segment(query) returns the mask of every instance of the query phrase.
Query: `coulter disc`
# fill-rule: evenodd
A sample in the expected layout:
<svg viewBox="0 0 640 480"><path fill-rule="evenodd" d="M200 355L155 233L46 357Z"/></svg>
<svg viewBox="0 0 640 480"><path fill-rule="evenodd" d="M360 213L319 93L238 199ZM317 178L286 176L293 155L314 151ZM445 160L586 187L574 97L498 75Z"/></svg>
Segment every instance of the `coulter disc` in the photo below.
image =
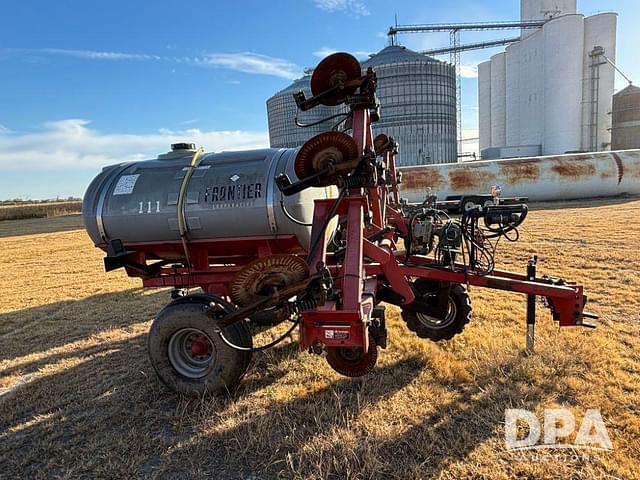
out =
<svg viewBox="0 0 640 480"><path fill-rule="evenodd" d="M359 157L358 147L354 139L350 136L341 132L326 132L317 135L305 142L297 154L295 161L295 172L299 180L303 179L325 169L331 164L336 165ZM327 186L333 183L335 176L330 174L318 179L317 186Z"/></svg>
<svg viewBox="0 0 640 480"><path fill-rule="evenodd" d="M309 274L308 266L304 260L294 255L279 254L260 258L250 263L237 272L231 284L231 296L234 303L240 306L250 305L274 293L278 290L304 280Z"/></svg>
<svg viewBox="0 0 640 480"><path fill-rule="evenodd" d="M327 348L327 361L332 368L339 373L348 377L358 377L363 376L372 371L376 364L378 355L377 346L373 338L369 336L369 349L366 353L361 347L333 347Z"/></svg>
<svg viewBox="0 0 640 480"><path fill-rule="evenodd" d="M316 96L336 86L361 77L361 66L357 59L348 53L335 53L323 59L314 70L310 83L312 94ZM353 94L357 90L357 86L353 87L347 87L321 99L323 104L329 106L335 106L344 103L346 97Z"/></svg>

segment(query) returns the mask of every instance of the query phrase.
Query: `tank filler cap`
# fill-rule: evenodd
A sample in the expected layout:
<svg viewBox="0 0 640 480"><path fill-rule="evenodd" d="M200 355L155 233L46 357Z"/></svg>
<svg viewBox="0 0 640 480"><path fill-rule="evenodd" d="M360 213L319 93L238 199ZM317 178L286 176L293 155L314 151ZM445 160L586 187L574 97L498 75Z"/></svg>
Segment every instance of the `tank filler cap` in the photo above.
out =
<svg viewBox="0 0 640 480"><path fill-rule="evenodd" d="M195 145L196 144L192 143L180 142L182 143L177 143L171 144L171 151L188 150L195 150Z"/></svg>
<svg viewBox="0 0 640 480"><path fill-rule="evenodd" d="M194 143L181 142L179 143L171 144L171 151L163 154L158 155L158 160L171 160L185 157L186 156L192 154L196 151L196 147Z"/></svg>

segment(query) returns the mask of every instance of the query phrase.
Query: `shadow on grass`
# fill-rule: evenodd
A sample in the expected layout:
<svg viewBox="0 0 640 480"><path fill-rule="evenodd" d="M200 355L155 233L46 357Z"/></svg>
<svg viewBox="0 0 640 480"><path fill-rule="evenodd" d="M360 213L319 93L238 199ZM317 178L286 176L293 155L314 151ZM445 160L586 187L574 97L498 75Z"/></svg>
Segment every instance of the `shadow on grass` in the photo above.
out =
<svg viewBox="0 0 640 480"><path fill-rule="evenodd" d="M39 352L118 326L123 337L89 347L61 351L14 369L8 373L36 372L35 376L0 401L0 464L8 478L127 478L144 477L177 478L427 478L443 472L453 462L466 459L481 443L498 436L506 407L535 408L555 387L557 375L533 385L523 368L521 357L487 367L473 382L439 380L436 367L413 355L383 366L364 379L339 379L316 390L317 375L311 371L296 372L289 361L297 354L297 345L289 342L265 354L256 354L247 376L233 397L188 401L169 392L157 379L146 355L146 334L128 326L151 319L167 300L166 291L146 295L134 290L57 305L68 323L47 323L51 310L37 309L0 316L3 347L9 347L11 359L31 352L30 334L43 338ZM395 406L405 398L424 399L415 390L434 386L434 392L445 392L447 400L426 410L430 414L421 418L411 408ZM360 417L384 425L385 435L374 436ZM279 395L271 399L254 393L274 384ZM302 391L309 384L310 395L288 394L287 387ZM387 404L377 418L371 418L371 412ZM20 318L28 319L27 328L20 329ZM113 318L101 320L109 311Z"/></svg>
<svg viewBox="0 0 640 480"><path fill-rule="evenodd" d="M137 323L151 321L160 309L170 300L167 291L151 291L138 288L120 292L95 295L78 300L71 300L0 314L0 361L45 351L72 343L110 329L127 327Z"/></svg>
<svg viewBox="0 0 640 480"><path fill-rule="evenodd" d="M488 365L486 373L472 383L446 382L440 385L448 393L455 393L455 398L433 406L433 413L421 419L417 418L411 408L397 406L393 399L418 377L421 371L430 368L417 358L411 357L378 369L361 383L348 379L340 380L313 394L274 406L265 413L245 417L241 423L216 433L206 434L182 447L174 449L157 467L160 477L179 478L182 466L198 459L197 470L192 470L198 478L329 478L333 479L398 478L436 478L453 462L464 460L482 443L494 438L501 443L505 409L510 408L535 409L554 388L557 377L538 385L531 385L522 380L521 358L497 365ZM387 403L389 410L410 418L413 425L401 432L394 429L394 414L379 420L389 431L388 436L378 437L372 435L366 425L359 423L358 417L365 408ZM415 382L412 388L421 388Z"/></svg>
<svg viewBox="0 0 640 480"><path fill-rule="evenodd" d="M167 291L143 295L138 289L114 294L99 295L82 300L0 315L3 355L10 359L25 356L35 350L45 354L36 360L18 363L2 370L0 375L24 374L25 381L0 397L0 463L3 467L0 477L17 478L49 478L87 476L98 478L130 478L152 472L154 460L179 444L190 441L190 432L179 427L185 414L184 407L191 403L170 392L160 383L148 360L146 345L146 328L133 325L150 319L168 300ZM259 369L259 374L250 373L232 397L202 400L210 407L224 409L234 401L269 385L287 373L278 365L297 354L297 344L287 343L270 351L268 355L255 355L251 368ZM86 347L67 344L113 328L119 327L108 340ZM69 346L48 354L47 349Z"/></svg>

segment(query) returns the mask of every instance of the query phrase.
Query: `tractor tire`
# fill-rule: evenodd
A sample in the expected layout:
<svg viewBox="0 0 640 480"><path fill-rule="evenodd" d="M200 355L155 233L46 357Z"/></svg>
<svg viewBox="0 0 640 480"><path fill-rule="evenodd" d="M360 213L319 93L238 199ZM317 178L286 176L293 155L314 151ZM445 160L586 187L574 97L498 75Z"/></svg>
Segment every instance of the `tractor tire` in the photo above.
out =
<svg viewBox="0 0 640 480"><path fill-rule="evenodd" d="M157 316L151 327L148 337L148 350L151 362L161 381L169 388L175 392L191 396L232 394L246 371L251 359L251 353L234 349L223 342L216 330L215 320L205 314L211 302L219 303L227 313L233 312L234 306L217 297L204 294L181 297L168 304ZM245 323L237 323L223 329L224 336L233 344L244 347L252 347L251 335Z"/></svg>
<svg viewBox="0 0 640 480"><path fill-rule="evenodd" d="M467 290L461 284L455 284L451 286L447 311L445 318L441 319L435 317L426 312L417 312L402 309L401 315L407 326L411 331L415 332L418 337L432 340L433 341L450 340L456 335L462 333L465 327L470 322L472 308Z"/></svg>

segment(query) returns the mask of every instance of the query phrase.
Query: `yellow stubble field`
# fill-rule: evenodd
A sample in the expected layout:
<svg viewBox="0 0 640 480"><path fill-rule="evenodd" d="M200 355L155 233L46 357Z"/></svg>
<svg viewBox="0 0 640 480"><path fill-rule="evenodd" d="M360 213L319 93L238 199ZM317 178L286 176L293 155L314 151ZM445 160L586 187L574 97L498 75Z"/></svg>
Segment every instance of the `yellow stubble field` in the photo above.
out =
<svg viewBox="0 0 640 480"><path fill-rule="evenodd" d="M0 222L0 477L5 478L337 478L492 478L637 478L640 467L640 200L623 199L539 205L529 214L518 243L500 243L498 266L522 272L530 255L540 255L539 272L583 282L590 298L588 309L602 315L598 329L559 329L539 305L535 355L524 356L524 296L472 288L473 319L462 335L449 342L433 343L418 338L406 329L396 309L389 315L390 347L380 353L376 372L361 379L346 379L333 372L322 358L298 352L296 341L288 341L271 351L255 354L249 371L233 398L185 399L166 390L156 377L146 355L146 333L154 316L170 298L168 290L144 290L121 272L104 273L101 253L92 246L77 216ZM542 417L545 408L569 408L579 422L587 409L600 409L614 448L612 452L564 452L547 456L506 451L504 441L505 408L525 408Z"/></svg>

